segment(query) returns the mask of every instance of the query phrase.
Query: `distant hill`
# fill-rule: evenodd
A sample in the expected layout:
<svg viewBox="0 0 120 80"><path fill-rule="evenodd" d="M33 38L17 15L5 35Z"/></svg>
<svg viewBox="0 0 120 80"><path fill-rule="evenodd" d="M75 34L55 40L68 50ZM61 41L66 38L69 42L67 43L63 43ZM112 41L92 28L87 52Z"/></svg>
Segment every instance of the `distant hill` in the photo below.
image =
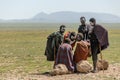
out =
<svg viewBox="0 0 120 80"><path fill-rule="evenodd" d="M60 12L54 12L56 13L47 14L43 12L40 13L29 19L24 19L18 20L20 19L16 20L18 19L12 20L0 20L0 22L4 22L2 21L6 22L4 21L11 22L40 22L49 23L47 22L52 23L79 23L80 20L78 19L82 16L85 16L88 22L91 17L92 17L96 18L97 22L102 23L120 23L120 17L119 17L115 15L104 13L100 13L86 12L78 12L66 11L62 11Z"/></svg>
<svg viewBox="0 0 120 80"><path fill-rule="evenodd" d="M57 12L49 14L47 14L43 12L40 13L34 16L31 20L33 21L48 22L66 22L70 23L68 22L73 23L78 23L79 22L79 18L82 16L85 16L87 20L87 21L92 17L96 18L97 22L113 23L119 23L120 21L120 17L119 17L115 15L103 13L98 13L84 12L73 12L67 11L63 11L61 12Z"/></svg>

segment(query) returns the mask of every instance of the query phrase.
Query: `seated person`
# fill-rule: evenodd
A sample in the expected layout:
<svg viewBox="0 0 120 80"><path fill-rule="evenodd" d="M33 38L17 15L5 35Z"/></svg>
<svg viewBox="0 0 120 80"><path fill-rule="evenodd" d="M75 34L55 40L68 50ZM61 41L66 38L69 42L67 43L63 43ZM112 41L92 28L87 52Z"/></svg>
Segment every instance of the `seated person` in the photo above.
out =
<svg viewBox="0 0 120 80"><path fill-rule="evenodd" d="M83 41L83 35L84 34L78 33L76 38L77 42L76 43L76 47L74 53L74 62L77 63L82 60L87 60L89 50L88 47L89 46L91 45L86 41Z"/></svg>
<svg viewBox="0 0 120 80"><path fill-rule="evenodd" d="M75 32L71 32L69 31L65 33L64 38L64 39L69 38L71 40L70 43L72 47L72 50L74 48L76 41L76 33Z"/></svg>
<svg viewBox="0 0 120 80"><path fill-rule="evenodd" d="M64 43L60 45L60 46L58 50L58 51L55 62L54 67L59 64L63 64L67 66L65 67L67 67L69 71L74 72L74 68L73 57L72 48L70 44L70 39L68 38L67 37L64 41Z"/></svg>

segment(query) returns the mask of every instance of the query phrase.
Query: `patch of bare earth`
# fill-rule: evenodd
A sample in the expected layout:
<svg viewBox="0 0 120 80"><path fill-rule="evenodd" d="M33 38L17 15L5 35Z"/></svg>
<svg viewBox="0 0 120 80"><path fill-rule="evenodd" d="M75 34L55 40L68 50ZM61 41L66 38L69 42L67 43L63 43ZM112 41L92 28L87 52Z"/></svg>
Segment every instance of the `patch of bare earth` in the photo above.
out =
<svg viewBox="0 0 120 80"><path fill-rule="evenodd" d="M70 74L63 75L51 76L48 74L43 74L35 73L29 74L29 75L23 72L19 73L17 73L14 71L10 73L6 73L2 74L1 72L0 76L0 80L120 80L120 63L115 63L117 64L111 64L109 67L109 69L104 71L105 72L101 71L97 72L99 73L90 73L84 74L80 73Z"/></svg>

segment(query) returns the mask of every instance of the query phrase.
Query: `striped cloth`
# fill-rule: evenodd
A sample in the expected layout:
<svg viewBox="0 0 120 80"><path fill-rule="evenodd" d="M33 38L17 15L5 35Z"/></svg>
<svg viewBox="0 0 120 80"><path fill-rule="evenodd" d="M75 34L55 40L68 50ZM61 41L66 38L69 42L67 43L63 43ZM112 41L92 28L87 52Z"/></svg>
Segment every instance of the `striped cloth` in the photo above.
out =
<svg viewBox="0 0 120 80"><path fill-rule="evenodd" d="M74 71L74 67L73 58L72 48L70 44L65 43L63 44L59 47L57 55L54 66L58 65L59 64L63 64L67 66L65 67L67 67L69 71Z"/></svg>

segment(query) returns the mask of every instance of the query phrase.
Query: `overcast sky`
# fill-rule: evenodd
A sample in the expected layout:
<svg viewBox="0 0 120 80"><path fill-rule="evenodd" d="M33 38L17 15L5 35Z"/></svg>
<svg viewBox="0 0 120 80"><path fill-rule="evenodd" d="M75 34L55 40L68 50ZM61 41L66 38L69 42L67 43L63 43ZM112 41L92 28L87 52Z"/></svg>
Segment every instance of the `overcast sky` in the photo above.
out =
<svg viewBox="0 0 120 80"><path fill-rule="evenodd" d="M0 0L0 19L25 19L30 18L41 12L44 12L49 14L50 13L60 11L67 11L84 12L91 12L104 13L108 13L113 14L119 16L120 16L120 0Z"/></svg>

